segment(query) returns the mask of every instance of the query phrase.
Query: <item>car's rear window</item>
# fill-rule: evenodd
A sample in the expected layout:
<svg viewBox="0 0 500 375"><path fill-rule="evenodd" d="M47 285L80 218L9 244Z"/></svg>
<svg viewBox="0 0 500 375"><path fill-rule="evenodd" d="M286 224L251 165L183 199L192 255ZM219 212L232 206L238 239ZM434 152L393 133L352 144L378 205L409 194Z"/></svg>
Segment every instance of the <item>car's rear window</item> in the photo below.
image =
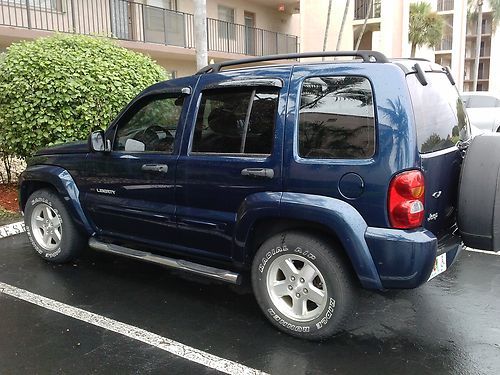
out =
<svg viewBox="0 0 500 375"><path fill-rule="evenodd" d="M422 85L418 80L415 74L411 74L407 75L407 80L412 100L417 128L417 139L420 153L426 153L442 150L453 146L459 141L466 141L469 137L470 127L466 113L461 99L455 86L451 84L446 74L438 72L429 72L425 75L428 82L426 86Z"/></svg>

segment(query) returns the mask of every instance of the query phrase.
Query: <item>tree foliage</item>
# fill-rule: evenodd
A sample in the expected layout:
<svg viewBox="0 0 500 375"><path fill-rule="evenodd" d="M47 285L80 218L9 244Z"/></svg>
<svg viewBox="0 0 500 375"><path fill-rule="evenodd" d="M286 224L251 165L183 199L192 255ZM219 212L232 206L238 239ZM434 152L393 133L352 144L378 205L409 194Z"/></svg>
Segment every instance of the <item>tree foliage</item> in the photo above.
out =
<svg viewBox="0 0 500 375"><path fill-rule="evenodd" d="M489 7L491 11L491 15L492 27L494 33L497 27L500 22L500 0L489 0ZM477 22L477 18L478 14L480 0L467 0L467 16L469 21Z"/></svg>
<svg viewBox="0 0 500 375"><path fill-rule="evenodd" d="M35 41L15 43L9 47L7 52L0 60L0 148L14 156L26 157L32 155L36 149L62 142L84 139L93 130L106 127L122 108L136 95L142 90L152 84L167 78L166 74L162 67L146 56L120 47L108 39L95 37L71 35L56 35L51 37L39 39Z"/></svg>
<svg viewBox="0 0 500 375"><path fill-rule="evenodd" d="M444 21L440 15L433 11L431 5L425 2L420 2L410 4L409 25L409 40L411 44L411 56L415 57L416 48L424 46L435 47L442 39L444 25Z"/></svg>

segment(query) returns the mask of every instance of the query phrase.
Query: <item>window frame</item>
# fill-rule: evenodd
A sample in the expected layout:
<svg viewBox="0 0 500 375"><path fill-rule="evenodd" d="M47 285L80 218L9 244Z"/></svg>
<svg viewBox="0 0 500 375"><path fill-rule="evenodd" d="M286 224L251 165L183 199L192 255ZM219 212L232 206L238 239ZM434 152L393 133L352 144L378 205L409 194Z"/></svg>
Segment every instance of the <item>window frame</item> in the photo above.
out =
<svg viewBox="0 0 500 375"><path fill-rule="evenodd" d="M66 13L66 7L62 0L44 0L50 3L50 7L46 5L42 6L39 1L38 4L33 0L29 0L28 6L30 10L31 9L42 12L53 13ZM21 8L26 8L26 0L6 0L3 5L16 7Z"/></svg>
<svg viewBox="0 0 500 375"><path fill-rule="evenodd" d="M293 150L293 156L296 161L304 163L345 164L346 162L350 164L364 164L373 162L379 152L378 135L378 125L379 125L376 99L374 87L373 83L369 77L363 74L310 74L302 77L298 88L296 104L295 108L296 112L294 123ZM366 79L370 86L372 95L373 107L374 134L373 136L374 146L372 155L362 158L307 158L299 155L299 133L300 111L300 99L302 95L304 82L308 79L313 78L320 78L322 77L357 77Z"/></svg>
<svg viewBox="0 0 500 375"><path fill-rule="evenodd" d="M218 26L217 30L218 34L218 38L221 39L236 40L236 17L237 19L236 9L230 6L222 4L217 4L217 14ZM231 10L233 15L233 20L229 21L221 18L220 15L220 10L225 7L225 11ZM227 25L226 30L220 28L221 24ZM227 36L222 34L227 33Z"/></svg>
<svg viewBox="0 0 500 375"><path fill-rule="evenodd" d="M136 99L128 106L122 112L115 121L112 126L111 152L119 154L134 154L138 155L153 154L159 154L169 156L179 154L179 139L182 135L182 130L183 122L185 122L185 112L188 106L189 96L181 92L180 90L175 92L168 90L153 92ZM168 153L164 151L138 151L116 150L114 149L117 138L118 129L125 124L129 122L140 109L162 97L165 99L183 97L184 100L182 106L177 124L176 133L174 139L173 148L172 152Z"/></svg>
<svg viewBox="0 0 500 375"><path fill-rule="evenodd" d="M197 157L202 156L225 158L223 157L235 158L254 159L265 160L271 158L276 153L275 146L276 142L275 141L277 118L279 111L279 102L281 98L281 87L275 86L267 86L261 85L235 86L209 85L200 91L196 108L196 112L193 117L192 127L187 150L187 156ZM211 91L229 91L234 90L247 91L251 93L253 90L257 91L258 89L264 87L275 90L277 95L276 102L276 107L274 115L273 134L271 152L266 154L244 153L223 153L215 152L193 151L193 143L197 120L204 94ZM253 106L253 101L249 112L251 113Z"/></svg>

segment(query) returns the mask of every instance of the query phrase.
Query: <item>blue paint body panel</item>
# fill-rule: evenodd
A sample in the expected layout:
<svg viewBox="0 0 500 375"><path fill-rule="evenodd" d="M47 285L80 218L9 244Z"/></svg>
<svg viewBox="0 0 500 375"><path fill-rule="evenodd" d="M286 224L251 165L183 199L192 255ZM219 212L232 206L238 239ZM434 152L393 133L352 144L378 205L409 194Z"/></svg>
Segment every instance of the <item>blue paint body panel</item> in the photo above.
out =
<svg viewBox="0 0 500 375"><path fill-rule="evenodd" d="M154 85L137 96L110 125L105 136L111 141L122 118L135 111L138 103L147 96L168 92L190 92L185 99L177 130L172 154L125 152L91 153L84 142L44 149L33 158L21 178L21 207L25 204L30 185L40 182L52 185L66 202L76 222L87 233L150 248L155 252L173 253L180 257L195 258L211 265L214 261L236 270L248 268L254 251L250 246L254 227L264 220L293 220L319 225L339 241L363 287L370 289L415 288L428 279L437 255L447 251L450 266L460 250L460 239L438 223L425 222L423 227L410 231L391 229L387 212L388 186L395 174L412 169L424 170L432 188L452 192L446 201L435 202L430 208L450 211L448 205L453 202L461 163L460 155L456 148L440 154L423 157L418 152L415 120L404 68L392 63L311 63L248 68L176 79ZM365 159L303 159L297 153L297 125L301 91L304 80L314 76L358 76L368 78L372 88L376 126L375 155ZM198 110L204 90L236 80L256 78L280 80L279 96L272 153L268 156L209 155L191 154L190 149ZM252 179L241 175L243 168L265 168L274 170L272 179ZM140 169L143 164L168 164L168 173L157 175L146 174ZM446 223L453 221L453 216L448 216ZM103 189L114 194L102 194Z"/></svg>
<svg viewBox="0 0 500 375"><path fill-rule="evenodd" d="M80 191L72 176L67 170L57 166L39 164L41 165L31 165L24 171L20 178L19 184L20 190L20 199L21 209L23 210L28 198L27 189L31 183L36 182L46 183L52 186L57 192L72 215L75 221L88 235L92 235L95 231L95 229L86 216L82 208L80 200Z"/></svg>

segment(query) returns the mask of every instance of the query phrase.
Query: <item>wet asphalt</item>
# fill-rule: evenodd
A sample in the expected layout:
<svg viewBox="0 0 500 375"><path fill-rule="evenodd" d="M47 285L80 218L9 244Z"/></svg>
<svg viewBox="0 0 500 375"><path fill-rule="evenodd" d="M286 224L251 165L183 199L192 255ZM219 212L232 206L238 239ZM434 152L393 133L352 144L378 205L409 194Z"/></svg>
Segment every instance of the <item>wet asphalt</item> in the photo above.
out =
<svg viewBox="0 0 500 375"><path fill-rule="evenodd" d="M24 234L0 240L0 281L58 301L136 326L218 356L274 374L500 374L500 256L463 252L453 268L418 289L377 293L361 291L359 306L344 332L325 342L308 342L290 337L275 330L263 317L248 286L237 287L183 274L156 266L89 250L75 263L64 265L49 264L36 256ZM39 373L63 374L70 373L205 374L215 371L126 337L30 304L0 293L0 374Z"/></svg>

